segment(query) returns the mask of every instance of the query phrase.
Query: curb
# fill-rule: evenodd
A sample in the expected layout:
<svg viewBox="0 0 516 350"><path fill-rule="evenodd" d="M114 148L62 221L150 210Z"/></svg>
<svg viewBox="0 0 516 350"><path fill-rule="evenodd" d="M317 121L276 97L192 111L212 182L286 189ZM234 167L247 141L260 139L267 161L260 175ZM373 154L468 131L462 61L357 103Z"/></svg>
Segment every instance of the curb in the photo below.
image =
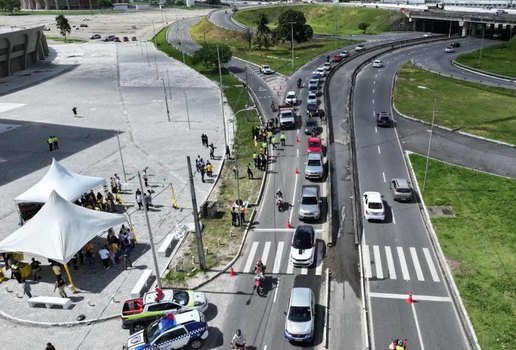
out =
<svg viewBox="0 0 516 350"><path fill-rule="evenodd" d="M484 76L505 81L507 82L511 82L516 83L516 78L497 74L478 69L473 68L469 66L462 64L458 62L454 59L453 61L452 59L452 64L456 67L463 70L483 76Z"/></svg>

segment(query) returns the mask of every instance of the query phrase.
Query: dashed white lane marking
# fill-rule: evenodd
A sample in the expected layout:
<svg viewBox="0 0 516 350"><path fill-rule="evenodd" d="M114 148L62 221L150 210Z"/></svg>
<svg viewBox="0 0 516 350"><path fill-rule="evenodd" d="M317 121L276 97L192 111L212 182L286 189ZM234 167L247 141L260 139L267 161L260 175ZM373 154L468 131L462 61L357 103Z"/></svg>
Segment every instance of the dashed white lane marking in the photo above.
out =
<svg viewBox="0 0 516 350"><path fill-rule="evenodd" d="M392 209L391 211L392 219L392 223L395 224L396 224L396 222L394 214L392 213Z"/></svg>
<svg viewBox="0 0 516 350"><path fill-rule="evenodd" d="M288 274L292 274L293 272L294 267L292 262L289 257L288 261L286 274L287 273Z"/></svg>
<svg viewBox="0 0 516 350"><path fill-rule="evenodd" d="M403 249L402 247L397 247L397 251L402 271L403 279L406 280L410 280L410 277Z"/></svg>
<svg viewBox="0 0 516 350"><path fill-rule="evenodd" d="M423 250L432 278L434 282L440 282L440 280L436 269L431 256L430 252L428 248L423 248Z"/></svg>
<svg viewBox="0 0 516 350"><path fill-rule="evenodd" d="M420 295L413 295L413 299L416 301L429 301L448 302L452 302L452 299L449 297L434 296ZM368 296L376 298L393 299L407 299L407 295L406 294L384 293L374 292L370 292Z"/></svg>
<svg viewBox="0 0 516 350"><path fill-rule="evenodd" d="M385 246L385 249L387 264L389 272L389 278L392 279L396 279L396 274L391 248L390 246Z"/></svg>
<svg viewBox="0 0 516 350"><path fill-rule="evenodd" d="M378 131L377 127L375 125L375 133L379 132Z"/></svg>
<svg viewBox="0 0 516 350"><path fill-rule="evenodd" d="M252 266L254 257L256 253L256 251L258 247L259 242L253 242L248 258L244 267L243 271L246 272L250 271Z"/></svg>
<svg viewBox="0 0 516 350"><path fill-rule="evenodd" d="M409 249L413 262L417 277L418 280L420 281L424 281L424 278L422 270L418 259L417 252L415 247L410 247Z"/></svg>
<svg viewBox="0 0 516 350"><path fill-rule="evenodd" d="M378 154L381 154L381 149L379 145L377 146Z"/></svg>
<svg viewBox="0 0 516 350"><path fill-rule="evenodd" d="M25 106L25 104L15 103L0 103L0 113L15 109L20 107Z"/></svg>
<svg viewBox="0 0 516 350"><path fill-rule="evenodd" d="M279 242L277 247L275 260L274 263L272 273L275 274L279 273L281 264L283 248L284 246L284 242L282 241L280 242Z"/></svg>
<svg viewBox="0 0 516 350"><path fill-rule="evenodd" d="M383 275L382 264L381 259L379 246L375 245L374 244L373 249L374 257L376 269L376 275L378 279L383 279Z"/></svg>
<svg viewBox="0 0 516 350"><path fill-rule="evenodd" d="M382 175L384 183L386 182L386 177L384 172L382 172Z"/></svg>
<svg viewBox="0 0 516 350"><path fill-rule="evenodd" d="M374 106L374 99L372 99L372 103Z"/></svg>
<svg viewBox="0 0 516 350"><path fill-rule="evenodd" d="M266 265L271 245L271 243L269 240L267 243L266 241L264 248L261 259L264 264Z"/></svg>
<svg viewBox="0 0 516 350"><path fill-rule="evenodd" d="M363 255L363 261L365 265L365 270L364 277L366 278L370 278L372 277L371 266L371 261L370 259L369 246L364 244L362 253Z"/></svg>
<svg viewBox="0 0 516 350"><path fill-rule="evenodd" d="M375 90L375 89L373 87L372 92L373 95Z"/></svg>
<svg viewBox="0 0 516 350"><path fill-rule="evenodd" d="M308 273L308 268L304 267L305 268L301 268L300 274L303 275L307 275Z"/></svg>
<svg viewBox="0 0 516 350"><path fill-rule="evenodd" d="M316 269L315 274L318 275L322 275L323 267L323 245L321 244L317 244L316 259Z"/></svg>

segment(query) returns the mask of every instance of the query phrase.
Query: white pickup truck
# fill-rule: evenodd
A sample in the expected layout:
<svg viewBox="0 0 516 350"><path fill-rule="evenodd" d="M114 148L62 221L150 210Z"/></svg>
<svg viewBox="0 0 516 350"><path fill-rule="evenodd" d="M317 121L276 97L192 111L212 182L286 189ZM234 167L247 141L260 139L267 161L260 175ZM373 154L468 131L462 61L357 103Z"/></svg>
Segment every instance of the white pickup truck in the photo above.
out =
<svg viewBox="0 0 516 350"><path fill-rule="evenodd" d="M285 106L279 106L279 120L281 129L287 129L294 128L296 125L296 115L294 110L292 107L284 105Z"/></svg>

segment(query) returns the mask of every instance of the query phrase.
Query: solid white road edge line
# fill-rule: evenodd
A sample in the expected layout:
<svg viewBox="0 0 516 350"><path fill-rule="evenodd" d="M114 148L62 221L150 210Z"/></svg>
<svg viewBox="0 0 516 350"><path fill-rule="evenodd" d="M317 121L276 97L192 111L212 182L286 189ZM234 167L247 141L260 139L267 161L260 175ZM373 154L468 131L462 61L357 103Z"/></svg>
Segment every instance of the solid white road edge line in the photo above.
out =
<svg viewBox="0 0 516 350"><path fill-rule="evenodd" d="M447 302L452 302L452 299L449 297L438 296L420 295L413 295L413 300L417 302L418 301L426 301ZM376 298L393 299L405 299L409 298L407 294L385 293L373 292L369 292L369 295L372 299L372 297Z"/></svg>
<svg viewBox="0 0 516 350"><path fill-rule="evenodd" d="M411 304L413 314L416 328L417 331L421 350L425 350L420 329L418 320L414 304Z"/></svg>
<svg viewBox="0 0 516 350"><path fill-rule="evenodd" d="M273 303L275 303L277 298L278 293L280 284L280 280L279 278L277 279L276 288L273 299Z"/></svg>

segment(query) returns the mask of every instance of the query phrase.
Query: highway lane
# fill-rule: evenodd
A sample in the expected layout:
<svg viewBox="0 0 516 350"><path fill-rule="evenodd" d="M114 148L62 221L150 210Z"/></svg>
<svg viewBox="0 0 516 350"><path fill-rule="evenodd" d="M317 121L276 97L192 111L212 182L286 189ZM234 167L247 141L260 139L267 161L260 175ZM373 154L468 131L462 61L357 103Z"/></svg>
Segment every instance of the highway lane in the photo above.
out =
<svg viewBox="0 0 516 350"><path fill-rule="evenodd" d="M364 236L361 249L364 261L364 273L369 294L371 336L373 344L379 347L396 337L407 338L412 348L420 349L431 348L441 348L453 343L455 349L469 349L451 300L420 213L417 203L398 203L393 200L389 188L389 179L396 177L409 178L395 128L376 128L374 113L381 111L390 111L390 95L391 81L385 69L373 68L370 63L358 74L355 87L354 104L356 147L360 192L375 191L382 193L386 210L385 222L375 223L364 221ZM437 299L421 301L416 304L407 304L404 299L410 291L416 296L426 296Z"/></svg>

